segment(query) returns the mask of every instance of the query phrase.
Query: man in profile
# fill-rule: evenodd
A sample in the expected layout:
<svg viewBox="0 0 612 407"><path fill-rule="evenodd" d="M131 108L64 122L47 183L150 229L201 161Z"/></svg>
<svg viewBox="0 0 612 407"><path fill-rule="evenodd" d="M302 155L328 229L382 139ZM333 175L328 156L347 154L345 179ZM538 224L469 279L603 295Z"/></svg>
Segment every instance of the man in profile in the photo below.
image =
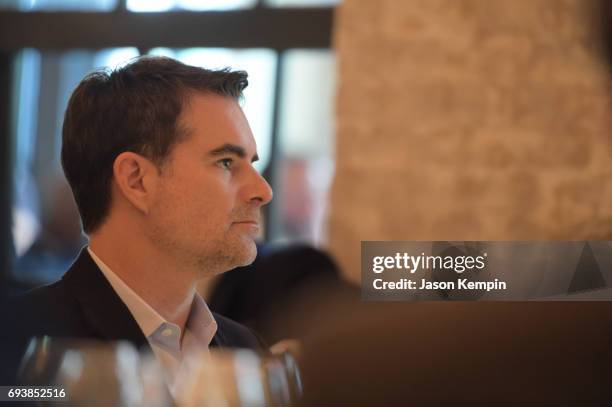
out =
<svg viewBox="0 0 612 407"><path fill-rule="evenodd" d="M63 126L61 161L73 193L89 243L59 282L25 293L11 308L17 312L16 325L9 334L24 346L28 337L41 336L97 339L107 341L128 340L138 347L149 345L170 376L176 373L182 357L189 349L213 346L259 348L261 344L253 333L244 326L211 312L196 290L196 283L200 280L252 262L256 255L255 239L260 231L260 209L272 199L272 189L251 164L257 160L256 144L238 100L247 84L246 72L215 71L189 66L168 58L144 57L112 72L96 72L83 79L70 98Z"/></svg>

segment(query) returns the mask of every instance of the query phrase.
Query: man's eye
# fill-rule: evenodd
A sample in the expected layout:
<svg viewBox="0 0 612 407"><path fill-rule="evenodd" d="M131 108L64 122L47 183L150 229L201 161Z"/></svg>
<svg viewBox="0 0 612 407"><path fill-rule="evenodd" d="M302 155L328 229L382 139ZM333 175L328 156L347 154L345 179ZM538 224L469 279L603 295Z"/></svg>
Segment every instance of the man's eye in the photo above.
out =
<svg viewBox="0 0 612 407"><path fill-rule="evenodd" d="M229 169L228 170L232 168L233 161L234 160L230 158L226 158L218 161L218 165L225 169Z"/></svg>

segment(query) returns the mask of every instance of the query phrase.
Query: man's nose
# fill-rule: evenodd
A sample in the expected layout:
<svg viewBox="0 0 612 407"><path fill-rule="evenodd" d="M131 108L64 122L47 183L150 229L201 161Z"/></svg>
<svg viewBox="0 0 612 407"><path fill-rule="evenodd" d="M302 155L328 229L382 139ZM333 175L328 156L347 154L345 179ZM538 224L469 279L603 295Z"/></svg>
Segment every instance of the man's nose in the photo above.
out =
<svg viewBox="0 0 612 407"><path fill-rule="evenodd" d="M252 177L250 179L248 191L248 201L257 203L262 206L265 205L271 201L273 197L273 192L271 187L265 179L259 174L255 168L251 168L252 173Z"/></svg>

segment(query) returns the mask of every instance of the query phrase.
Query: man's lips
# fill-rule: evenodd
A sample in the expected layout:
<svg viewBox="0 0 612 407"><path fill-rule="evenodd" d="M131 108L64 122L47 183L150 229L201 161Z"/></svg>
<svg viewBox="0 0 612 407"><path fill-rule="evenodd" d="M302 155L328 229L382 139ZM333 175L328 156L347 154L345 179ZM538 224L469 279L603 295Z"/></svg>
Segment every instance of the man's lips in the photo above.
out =
<svg viewBox="0 0 612 407"><path fill-rule="evenodd" d="M259 221L255 220L244 220L240 221L236 221L232 223L234 224L243 225L250 225L259 227L260 224Z"/></svg>
<svg viewBox="0 0 612 407"><path fill-rule="evenodd" d="M240 221L236 221L233 223L244 223L259 224L259 221L257 220L242 220Z"/></svg>
<svg viewBox="0 0 612 407"><path fill-rule="evenodd" d="M232 227L233 226L238 228L238 230L247 231L249 235L254 236L258 235L260 233L261 229L259 222L254 220L244 220L242 221L237 221L232 223Z"/></svg>

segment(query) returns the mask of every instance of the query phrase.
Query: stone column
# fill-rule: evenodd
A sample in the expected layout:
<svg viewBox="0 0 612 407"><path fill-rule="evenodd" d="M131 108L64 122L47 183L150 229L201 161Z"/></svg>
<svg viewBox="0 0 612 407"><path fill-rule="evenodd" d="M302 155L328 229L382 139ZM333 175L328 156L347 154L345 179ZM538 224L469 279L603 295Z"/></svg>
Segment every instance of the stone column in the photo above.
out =
<svg viewBox="0 0 612 407"><path fill-rule="evenodd" d="M330 221L330 248L350 280L359 281L360 240L483 240L612 239L612 153L609 117L612 113L608 79L612 71L603 61L598 46L598 32L588 0L345 0L338 12L335 41L339 64L339 87L337 103L337 163Z"/></svg>

